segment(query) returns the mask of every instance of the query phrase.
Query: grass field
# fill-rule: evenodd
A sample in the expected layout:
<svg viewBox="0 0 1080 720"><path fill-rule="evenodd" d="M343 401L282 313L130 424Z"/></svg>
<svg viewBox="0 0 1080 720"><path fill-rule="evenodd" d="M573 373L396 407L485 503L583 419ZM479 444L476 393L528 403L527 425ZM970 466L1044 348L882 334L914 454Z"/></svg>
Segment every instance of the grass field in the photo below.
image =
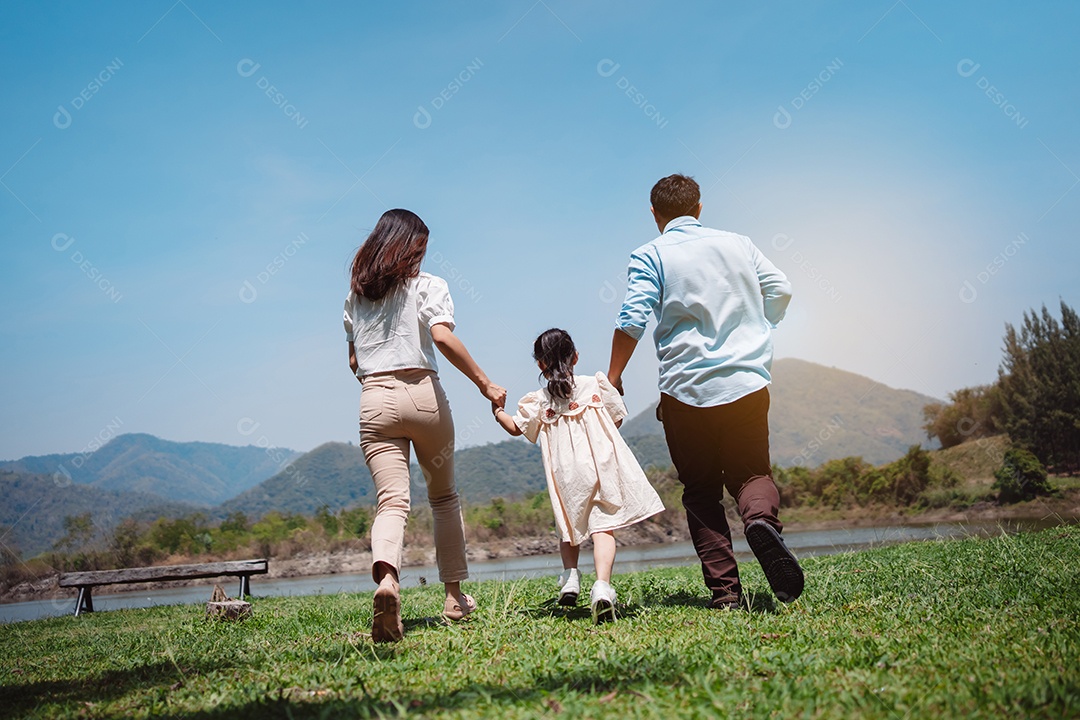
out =
<svg viewBox="0 0 1080 720"><path fill-rule="evenodd" d="M255 617L240 623L210 622L192 605L112 612L0 626L0 715L11 717L370 717L389 716L472 717L692 718L713 717L837 718L1080 718L1080 527L1071 525L1033 534L912 544L806 560L807 591L794 605L774 605L760 570L753 562L741 568L752 605L750 613L709 611L698 568L689 567L615 576L622 616L614 624L593 627L586 606L568 611L552 606L553 579L471 584L480 607L472 620L450 627L438 620L442 594L434 586L403 591L406 640L393 646L373 645L368 636L371 594L255 599Z"/></svg>

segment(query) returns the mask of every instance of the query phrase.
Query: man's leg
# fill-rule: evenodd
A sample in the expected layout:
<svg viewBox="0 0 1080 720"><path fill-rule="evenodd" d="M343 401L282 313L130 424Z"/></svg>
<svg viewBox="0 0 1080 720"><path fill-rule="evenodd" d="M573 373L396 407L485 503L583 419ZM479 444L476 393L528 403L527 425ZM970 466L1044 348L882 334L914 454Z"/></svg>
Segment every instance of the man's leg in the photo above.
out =
<svg viewBox="0 0 1080 720"><path fill-rule="evenodd" d="M719 440L715 433L711 419L715 414L715 408L694 408L666 395L661 395L661 413L667 442L672 459L684 488L683 501L691 538L702 565L702 570L705 583L712 593L714 602L738 600L741 590L737 565L732 548L730 530L722 503L723 491L722 470L718 463Z"/></svg>
<svg viewBox="0 0 1080 720"><path fill-rule="evenodd" d="M787 548L780 536L783 526L779 520L779 495L771 474L768 440L768 420L769 398L768 389L764 388L723 407L722 452L726 488L736 499L738 509L743 520L748 543L762 567L775 595L783 602L791 602L802 593L804 582L803 573L795 557Z"/></svg>
<svg viewBox="0 0 1080 720"><path fill-rule="evenodd" d="M763 520L780 532L784 528L778 517L779 495L771 474L768 415L770 401L767 387L716 409L720 414L721 426L718 430L718 440L725 487L736 501L739 513L745 525L755 520Z"/></svg>

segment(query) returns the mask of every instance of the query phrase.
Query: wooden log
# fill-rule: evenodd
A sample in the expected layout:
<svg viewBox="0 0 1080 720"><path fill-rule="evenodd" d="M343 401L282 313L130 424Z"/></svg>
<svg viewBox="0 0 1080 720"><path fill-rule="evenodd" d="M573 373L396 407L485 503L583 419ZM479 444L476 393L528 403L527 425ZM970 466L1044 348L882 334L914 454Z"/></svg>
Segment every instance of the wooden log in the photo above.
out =
<svg viewBox="0 0 1080 720"><path fill-rule="evenodd" d="M210 601L206 604L206 614L210 617L215 619L232 620L239 620L248 617L252 614L252 607L250 603L242 600L227 600L219 602Z"/></svg>
<svg viewBox="0 0 1080 720"><path fill-rule="evenodd" d="M223 588L219 585L215 584L210 600L210 602L223 602L231 599L226 594Z"/></svg>

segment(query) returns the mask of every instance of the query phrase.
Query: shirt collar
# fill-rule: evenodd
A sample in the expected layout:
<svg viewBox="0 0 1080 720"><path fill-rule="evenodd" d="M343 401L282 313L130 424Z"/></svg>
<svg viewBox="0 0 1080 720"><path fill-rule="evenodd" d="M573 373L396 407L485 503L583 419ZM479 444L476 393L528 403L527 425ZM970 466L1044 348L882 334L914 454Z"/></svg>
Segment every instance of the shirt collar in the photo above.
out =
<svg viewBox="0 0 1080 720"><path fill-rule="evenodd" d="M665 233L676 228L684 226L696 226L701 227L701 224L699 220L690 215L684 215L671 220L664 228L663 233Z"/></svg>

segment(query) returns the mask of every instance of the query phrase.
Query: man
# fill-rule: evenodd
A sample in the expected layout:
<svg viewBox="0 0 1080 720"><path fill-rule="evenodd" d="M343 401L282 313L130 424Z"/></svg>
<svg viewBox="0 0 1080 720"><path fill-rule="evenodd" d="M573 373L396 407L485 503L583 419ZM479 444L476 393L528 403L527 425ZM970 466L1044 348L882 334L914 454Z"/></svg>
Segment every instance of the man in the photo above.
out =
<svg viewBox="0 0 1080 720"><path fill-rule="evenodd" d="M651 191L651 211L662 235L631 253L628 271L628 288L614 334L608 379L622 391L622 374L652 314L658 319L654 339L660 364L658 416L662 421L671 457L684 487L683 500L690 532L715 609L737 609L745 604L722 500L724 488L735 498L748 541L778 599L790 603L802 593L804 581L802 569L780 537L779 494L772 478L768 444L769 385L772 356L771 329L783 318L791 296L790 282L746 237L703 227L698 220L702 208L698 185L691 177L672 175L658 181Z"/></svg>

